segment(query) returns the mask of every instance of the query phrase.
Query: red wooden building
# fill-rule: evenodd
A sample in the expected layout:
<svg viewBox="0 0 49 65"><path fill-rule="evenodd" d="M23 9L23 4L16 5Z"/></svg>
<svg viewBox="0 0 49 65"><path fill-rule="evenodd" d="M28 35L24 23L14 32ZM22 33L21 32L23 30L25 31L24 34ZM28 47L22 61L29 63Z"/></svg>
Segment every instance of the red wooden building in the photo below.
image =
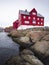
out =
<svg viewBox="0 0 49 65"><path fill-rule="evenodd" d="M13 28L16 29L18 28L18 25L19 23L17 19L14 23L13 21Z"/></svg>
<svg viewBox="0 0 49 65"><path fill-rule="evenodd" d="M18 20L17 20L13 23L13 27L16 28L17 28L22 25L25 26L23 25L34 26L44 26L44 17L40 14L37 12L35 8L33 8L29 13L27 10L23 11L24 10L19 10L19 15Z"/></svg>

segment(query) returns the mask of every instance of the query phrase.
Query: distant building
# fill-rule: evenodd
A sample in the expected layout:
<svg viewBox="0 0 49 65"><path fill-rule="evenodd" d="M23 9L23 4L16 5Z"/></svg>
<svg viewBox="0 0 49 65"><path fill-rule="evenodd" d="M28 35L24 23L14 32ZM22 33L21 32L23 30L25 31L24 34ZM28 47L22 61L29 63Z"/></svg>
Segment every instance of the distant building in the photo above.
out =
<svg viewBox="0 0 49 65"><path fill-rule="evenodd" d="M27 10L23 11L24 10L19 10L19 15L18 20L16 20L13 24L13 28L17 28L16 29L20 27L21 25L22 27L20 28L23 28L24 26L24 29L26 25L26 27L31 26L44 26L44 17L40 14L37 12L35 8L33 8L29 13Z"/></svg>

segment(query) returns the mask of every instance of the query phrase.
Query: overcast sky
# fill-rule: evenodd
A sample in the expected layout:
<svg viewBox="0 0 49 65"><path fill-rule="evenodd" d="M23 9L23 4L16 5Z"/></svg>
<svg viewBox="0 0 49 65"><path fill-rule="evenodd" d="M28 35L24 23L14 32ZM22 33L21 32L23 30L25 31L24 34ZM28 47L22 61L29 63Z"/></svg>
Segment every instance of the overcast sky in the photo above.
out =
<svg viewBox="0 0 49 65"><path fill-rule="evenodd" d="M13 22L17 19L18 19L18 14L19 10L23 10L28 9L26 10L30 11L34 8L36 8L37 11L45 17L45 26L49 26L49 0L0 0L0 27L2 27L11 26Z"/></svg>

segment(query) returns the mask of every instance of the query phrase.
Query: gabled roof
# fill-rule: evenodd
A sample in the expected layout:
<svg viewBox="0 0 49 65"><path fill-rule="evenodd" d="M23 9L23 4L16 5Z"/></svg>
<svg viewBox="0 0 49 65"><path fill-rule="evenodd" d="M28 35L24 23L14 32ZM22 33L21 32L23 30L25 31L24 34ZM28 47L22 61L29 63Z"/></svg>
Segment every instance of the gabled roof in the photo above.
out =
<svg viewBox="0 0 49 65"><path fill-rule="evenodd" d="M43 17L41 14L37 13L37 16L42 17Z"/></svg>
<svg viewBox="0 0 49 65"><path fill-rule="evenodd" d="M14 23L18 23L18 20L15 20Z"/></svg>
<svg viewBox="0 0 49 65"><path fill-rule="evenodd" d="M37 12L35 8L33 8L30 12L30 13L33 12Z"/></svg>
<svg viewBox="0 0 49 65"><path fill-rule="evenodd" d="M28 10L22 11L24 10L19 10L20 15L21 14L30 15L30 12L26 11ZM43 17L41 14L37 13L37 16L42 17ZM33 10L34 10L34 9L33 8Z"/></svg>

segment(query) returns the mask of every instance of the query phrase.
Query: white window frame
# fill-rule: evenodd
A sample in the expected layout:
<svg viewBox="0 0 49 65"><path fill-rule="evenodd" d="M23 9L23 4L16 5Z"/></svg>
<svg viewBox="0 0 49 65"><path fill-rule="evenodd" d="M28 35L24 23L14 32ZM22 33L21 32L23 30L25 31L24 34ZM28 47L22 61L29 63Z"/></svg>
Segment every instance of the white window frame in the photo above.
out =
<svg viewBox="0 0 49 65"><path fill-rule="evenodd" d="M30 15L28 18L29 19L31 19Z"/></svg>
<svg viewBox="0 0 49 65"><path fill-rule="evenodd" d="M26 17L27 16L23 16L24 20Z"/></svg>
<svg viewBox="0 0 49 65"><path fill-rule="evenodd" d="M33 24L36 24L36 20L33 20Z"/></svg>
<svg viewBox="0 0 49 65"><path fill-rule="evenodd" d="M42 21L41 24L43 24Z"/></svg>
<svg viewBox="0 0 49 65"><path fill-rule="evenodd" d="M39 18L36 19L39 20Z"/></svg>
<svg viewBox="0 0 49 65"><path fill-rule="evenodd" d="M29 24L29 21L25 21L24 20L25 24Z"/></svg>
<svg viewBox="0 0 49 65"><path fill-rule="evenodd" d="M43 18L41 18L41 21L43 21Z"/></svg>
<svg viewBox="0 0 49 65"><path fill-rule="evenodd" d="M33 17L33 20L35 20L35 17Z"/></svg>
<svg viewBox="0 0 49 65"><path fill-rule="evenodd" d="M36 13L34 12L31 13L34 15L36 15Z"/></svg>
<svg viewBox="0 0 49 65"><path fill-rule="evenodd" d="M37 23L40 24L40 22Z"/></svg>

